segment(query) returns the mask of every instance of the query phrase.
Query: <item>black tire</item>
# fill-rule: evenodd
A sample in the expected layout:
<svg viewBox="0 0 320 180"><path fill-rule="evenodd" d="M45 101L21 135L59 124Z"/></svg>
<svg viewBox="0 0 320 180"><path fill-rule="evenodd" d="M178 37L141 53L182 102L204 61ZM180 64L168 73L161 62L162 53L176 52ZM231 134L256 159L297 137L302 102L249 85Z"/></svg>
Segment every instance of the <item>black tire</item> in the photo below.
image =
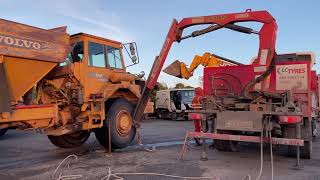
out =
<svg viewBox="0 0 320 180"><path fill-rule="evenodd" d="M306 159L311 159L312 153L312 141L306 141L305 140L304 145L303 147L300 147L300 157Z"/></svg>
<svg viewBox="0 0 320 180"><path fill-rule="evenodd" d="M123 99L119 99L112 103L112 104L110 108L106 111L107 117L108 118L110 118L111 126L111 141L112 149L118 149L127 147L134 140L136 132L136 128L133 126L133 122L132 118L133 108L132 104L127 101ZM106 119L104 126L95 130L95 135L99 143L106 148L108 148L108 120ZM125 130L121 129L121 116L125 116L125 118L129 118L129 125L126 125Z"/></svg>
<svg viewBox="0 0 320 180"><path fill-rule="evenodd" d="M304 124L301 128L301 136L304 140L304 146L301 146L300 149L300 158L307 159L311 159L312 153L312 126L310 121L307 120L309 119L304 119ZM293 124L292 126L287 126L283 128L284 134L284 138L296 138L296 128ZM287 146L287 149L283 149L286 150L284 155L287 156L292 157L296 157L296 146Z"/></svg>
<svg viewBox="0 0 320 180"><path fill-rule="evenodd" d="M214 146L217 150L221 151L230 152L234 152L238 151L238 142L234 141L226 140L221 140L215 139L214 142ZM220 131L220 133L227 134L233 134L232 132L226 131ZM218 132L219 134L219 131Z"/></svg>
<svg viewBox="0 0 320 180"><path fill-rule="evenodd" d="M86 142L86 141L89 137L90 136L90 132L88 131L81 131L70 134L67 134L59 136L56 136L48 135L48 138L52 144L58 147L63 148L72 148L81 146L82 144Z"/></svg>
<svg viewBox="0 0 320 180"><path fill-rule="evenodd" d="M300 158L307 159L311 159L312 153L312 141L304 141L304 146L300 147ZM292 157L296 157L296 146L288 146L288 149L287 156Z"/></svg>
<svg viewBox="0 0 320 180"><path fill-rule="evenodd" d="M234 152L238 151L238 147L237 149L238 143L234 141L218 140L214 140L214 146L217 150L221 151L230 152Z"/></svg>
<svg viewBox="0 0 320 180"><path fill-rule="evenodd" d="M162 111L158 109L157 108L156 112L158 119L162 119Z"/></svg>
<svg viewBox="0 0 320 180"><path fill-rule="evenodd" d="M214 145L217 150L222 151L231 151L229 150L231 149L226 147L226 142L225 141L216 139L215 141L214 139Z"/></svg>
<svg viewBox="0 0 320 180"><path fill-rule="evenodd" d="M194 138L194 140L197 146L201 146L202 144L202 140L199 138Z"/></svg>
<svg viewBox="0 0 320 180"><path fill-rule="evenodd" d="M177 121L177 113L176 112L172 112L171 115L171 120L176 121Z"/></svg>
<svg viewBox="0 0 320 180"><path fill-rule="evenodd" d="M5 135L8 129L6 128L4 129L0 129L0 137Z"/></svg>

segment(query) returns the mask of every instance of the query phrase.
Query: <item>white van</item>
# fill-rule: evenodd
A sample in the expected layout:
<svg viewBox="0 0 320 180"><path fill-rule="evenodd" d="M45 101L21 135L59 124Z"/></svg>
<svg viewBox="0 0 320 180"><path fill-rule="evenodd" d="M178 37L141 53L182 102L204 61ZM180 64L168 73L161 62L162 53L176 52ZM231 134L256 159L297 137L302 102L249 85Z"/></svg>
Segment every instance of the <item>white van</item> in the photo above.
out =
<svg viewBox="0 0 320 180"><path fill-rule="evenodd" d="M187 88L185 89L177 89L161 90L156 93L156 111L158 118L163 119L169 118L173 120L187 120L188 118L188 114L184 111L192 108L192 102L194 95L194 88Z"/></svg>

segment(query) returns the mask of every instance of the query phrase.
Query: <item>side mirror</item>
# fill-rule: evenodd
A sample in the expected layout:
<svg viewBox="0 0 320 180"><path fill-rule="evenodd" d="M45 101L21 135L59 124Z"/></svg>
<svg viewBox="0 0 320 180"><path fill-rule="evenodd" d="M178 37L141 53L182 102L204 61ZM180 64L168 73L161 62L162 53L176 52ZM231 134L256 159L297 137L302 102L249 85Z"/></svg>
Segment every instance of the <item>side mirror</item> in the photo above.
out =
<svg viewBox="0 0 320 180"><path fill-rule="evenodd" d="M136 53L136 52L135 48L134 43L129 43L130 52L133 57Z"/></svg>
<svg viewBox="0 0 320 180"><path fill-rule="evenodd" d="M131 43L122 44L127 53L127 54L130 58L132 62L132 64L125 67L128 67L139 63L139 57L136 43L135 42L131 42Z"/></svg>

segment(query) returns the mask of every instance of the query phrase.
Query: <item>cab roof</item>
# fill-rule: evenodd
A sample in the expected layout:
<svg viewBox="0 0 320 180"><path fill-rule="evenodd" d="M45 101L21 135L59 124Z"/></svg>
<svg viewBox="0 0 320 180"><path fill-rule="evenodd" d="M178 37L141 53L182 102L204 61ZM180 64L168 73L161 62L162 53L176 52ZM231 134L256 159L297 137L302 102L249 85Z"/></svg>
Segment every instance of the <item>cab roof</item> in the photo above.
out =
<svg viewBox="0 0 320 180"><path fill-rule="evenodd" d="M88 37L101 40L113 43L120 44L118 45L122 44L121 42L105 38L104 38L97 36L81 32L79 33L78 33L71 35L71 37L82 36Z"/></svg>

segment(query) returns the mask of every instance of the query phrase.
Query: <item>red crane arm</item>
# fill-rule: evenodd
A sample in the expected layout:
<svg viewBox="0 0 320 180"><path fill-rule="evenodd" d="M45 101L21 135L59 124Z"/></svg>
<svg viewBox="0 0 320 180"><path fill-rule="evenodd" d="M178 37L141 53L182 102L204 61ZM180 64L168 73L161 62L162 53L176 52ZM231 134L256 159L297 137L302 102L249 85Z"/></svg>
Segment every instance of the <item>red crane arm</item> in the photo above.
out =
<svg viewBox="0 0 320 180"><path fill-rule="evenodd" d="M173 42L177 41L178 42L186 38L192 37L199 36L212 31L222 28L228 28L233 30L242 32L250 34L251 33L255 33L259 34L259 49L256 63L257 63L263 66L269 67L275 54L275 47L276 39L277 25L275 20L269 12L265 11L255 11L247 10L244 12L238 13L204 16L185 18L178 22L174 19L172 23L161 50L159 55L155 59L154 63L151 70L141 97L137 106L133 117L134 117L135 124L139 126L143 116L143 113L151 91L155 87L162 68ZM263 23L263 25L258 33L249 28L245 28L241 26L233 25L238 22L258 22ZM182 37L182 33L186 28L197 25L206 25L205 24L212 25L207 28L203 30L197 31L186 37Z"/></svg>

